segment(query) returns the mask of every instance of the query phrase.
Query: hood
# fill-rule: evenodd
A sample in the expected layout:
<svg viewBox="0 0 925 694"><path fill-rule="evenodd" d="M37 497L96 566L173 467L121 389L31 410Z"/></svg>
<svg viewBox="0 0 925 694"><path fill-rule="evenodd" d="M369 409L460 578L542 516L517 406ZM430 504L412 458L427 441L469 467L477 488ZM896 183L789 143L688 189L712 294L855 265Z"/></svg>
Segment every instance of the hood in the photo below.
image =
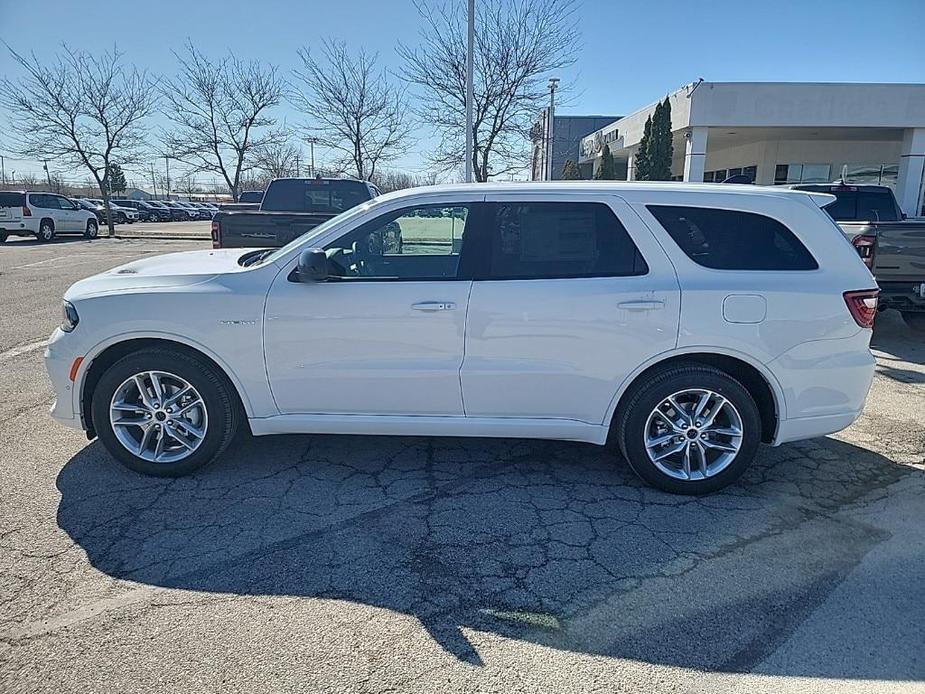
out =
<svg viewBox="0 0 925 694"><path fill-rule="evenodd" d="M250 250L237 248L182 252L155 256L134 261L80 281L71 286L63 297L69 300L107 293L156 288L186 286L202 283L218 275L247 271L249 269L238 265L238 259Z"/></svg>

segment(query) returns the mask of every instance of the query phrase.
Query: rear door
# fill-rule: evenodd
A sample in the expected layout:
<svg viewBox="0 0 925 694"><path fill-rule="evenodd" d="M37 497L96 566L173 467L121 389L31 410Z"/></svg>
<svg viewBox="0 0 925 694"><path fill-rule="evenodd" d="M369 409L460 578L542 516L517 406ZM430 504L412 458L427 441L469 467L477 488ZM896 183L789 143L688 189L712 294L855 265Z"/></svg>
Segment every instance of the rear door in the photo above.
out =
<svg viewBox="0 0 925 694"><path fill-rule="evenodd" d="M33 214L40 218L49 218L53 221L56 233L65 233L69 231L68 221L62 213L57 196L50 194L43 194L36 193L29 195L30 206L34 208Z"/></svg>
<svg viewBox="0 0 925 694"><path fill-rule="evenodd" d="M478 266L470 296L461 384L467 417L561 418L601 425L620 385L646 359L676 346L681 296L674 270L650 231L619 197L505 193L489 195Z"/></svg>

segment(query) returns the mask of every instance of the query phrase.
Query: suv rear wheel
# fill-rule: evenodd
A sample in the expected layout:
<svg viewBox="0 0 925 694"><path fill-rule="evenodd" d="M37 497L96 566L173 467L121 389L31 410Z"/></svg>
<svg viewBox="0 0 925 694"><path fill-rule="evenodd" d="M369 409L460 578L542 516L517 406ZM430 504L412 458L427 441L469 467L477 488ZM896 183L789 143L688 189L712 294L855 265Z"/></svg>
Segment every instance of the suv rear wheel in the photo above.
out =
<svg viewBox="0 0 925 694"><path fill-rule="evenodd" d="M36 235L37 239L42 242L48 242L52 241L55 235L54 224L50 219L43 219L40 223L39 229Z"/></svg>
<svg viewBox="0 0 925 694"><path fill-rule="evenodd" d="M150 348L130 354L110 366L101 377L92 396L93 423L101 441L115 458L131 470L148 475L174 477L187 474L211 462L219 456L232 439L237 426L237 408L226 381L208 362L184 351L164 348Z"/></svg>
<svg viewBox="0 0 925 694"><path fill-rule="evenodd" d="M681 363L666 368L633 387L618 415L616 435L624 456L633 470L646 482L665 491L680 494L703 494L717 491L738 479L755 457L761 436L761 419L756 403L744 386L721 370L696 363Z"/></svg>
<svg viewBox="0 0 925 694"><path fill-rule="evenodd" d="M91 219L87 221L86 229L83 236L87 239L94 239L98 237L98 224L95 219Z"/></svg>

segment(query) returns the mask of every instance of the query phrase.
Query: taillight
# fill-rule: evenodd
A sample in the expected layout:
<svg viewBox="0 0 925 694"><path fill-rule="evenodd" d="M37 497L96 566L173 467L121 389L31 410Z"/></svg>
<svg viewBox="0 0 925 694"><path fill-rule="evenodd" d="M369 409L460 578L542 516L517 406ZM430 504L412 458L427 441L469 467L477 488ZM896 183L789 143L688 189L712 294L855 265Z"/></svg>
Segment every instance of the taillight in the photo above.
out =
<svg viewBox="0 0 925 694"><path fill-rule="evenodd" d="M865 264L869 269L873 267L874 258L876 247L876 236L861 234L856 236L852 240L852 244L855 248Z"/></svg>
<svg viewBox="0 0 925 694"><path fill-rule="evenodd" d="M854 291L845 292L843 296L849 311L851 315L859 326L863 328L872 328L877 311L878 305L879 288L870 290Z"/></svg>
<svg viewBox="0 0 925 694"><path fill-rule="evenodd" d="M32 216L32 212L30 208L26 206L22 206L22 216L25 217L30 217Z"/></svg>
<svg viewBox="0 0 925 694"><path fill-rule="evenodd" d="M211 221L211 235L213 248L221 248L221 231L220 222L216 221Z"/></svg>

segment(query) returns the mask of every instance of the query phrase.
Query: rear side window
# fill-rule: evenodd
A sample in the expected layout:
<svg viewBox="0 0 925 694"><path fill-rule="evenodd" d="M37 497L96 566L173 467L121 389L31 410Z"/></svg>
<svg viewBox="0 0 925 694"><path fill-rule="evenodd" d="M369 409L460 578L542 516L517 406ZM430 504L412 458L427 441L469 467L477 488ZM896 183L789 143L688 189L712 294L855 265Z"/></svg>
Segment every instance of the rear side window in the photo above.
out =
<svg viewBox="0 0 925 694"><path fill-rule="evenodd" d="M48 209L60 209L57 199L55 196L43 194L33 194L29 196L31 205L39 208Z"/></svg>
<svg viewBox="0 0 925 694"><path fill-rule="evenodd" d="M808 250L787 227L770 217L748 212L708 208L652 205L647 208L687 256L703 267L727 270L814 270L819 266Z"/></svg>
<svg viewBox="0 0 925 694"><path fill-rule="evenodd" d="M0 192L0 207L21 207L25 206L25 193L5 192Z"/></svg>
<svg viewBox="0 0 925 694"><path fill-rule="evenodd" d="M623 225L607 205L599 203L564 203L503 203L490 206L490 247L487 253L488 260L487 279L548 279L578 277L600 277L642 275L648 273L648 267Z"/></svg>
<svg viewBox="0 0 925 694"><path fill-rule="evenodd" d="M370 199L370 192L365 183L359 181L319 179L285 179L272 182L263 197L261 208L266 211L312 212L328 214L337 214Z"/></svg>

